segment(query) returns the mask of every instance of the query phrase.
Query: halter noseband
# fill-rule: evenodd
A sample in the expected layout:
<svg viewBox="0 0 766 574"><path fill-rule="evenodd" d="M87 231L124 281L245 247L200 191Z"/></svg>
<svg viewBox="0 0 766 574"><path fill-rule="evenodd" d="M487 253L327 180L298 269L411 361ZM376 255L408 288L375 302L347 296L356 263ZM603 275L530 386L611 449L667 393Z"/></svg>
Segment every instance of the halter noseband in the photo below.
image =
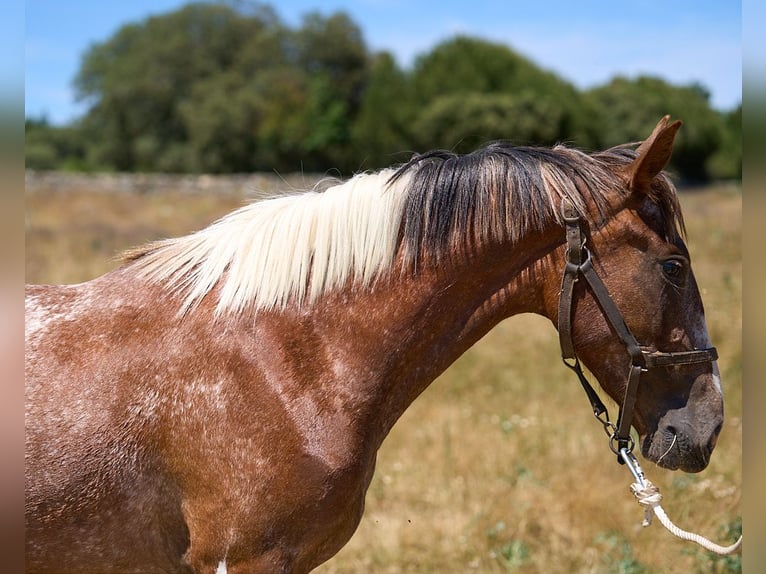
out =
<svg viewBox="0 0 766 574"><path fill-rule="evenodd" d="M558 329L563 363L575 372L589 399L595 416L601 422L610 438L610 448L617 456L618 462L624 464L619 454L624 448L629 454L634 446L630 431L641 372L653 368L711 362L718 359L716 348L677 352L648 351L641 347L627 326L622 315L593 267L590 252L586 247L579 214L568 200L562 202L562 213L565 224L567 245L565 266L559 298L558 317ZM574 286L581 276L585 279L608 322L625 346L631 361L626 390L616 424L610 422L607 409L585 376L575 351L572 336L572 306Z"/></svg>

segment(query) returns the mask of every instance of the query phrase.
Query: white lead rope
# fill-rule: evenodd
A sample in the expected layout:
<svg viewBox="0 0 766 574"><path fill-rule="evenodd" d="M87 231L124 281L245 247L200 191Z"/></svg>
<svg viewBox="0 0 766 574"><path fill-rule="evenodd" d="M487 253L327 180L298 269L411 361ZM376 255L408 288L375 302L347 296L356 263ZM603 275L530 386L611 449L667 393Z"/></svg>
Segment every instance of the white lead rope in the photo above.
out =
<svg viewBox="0 0 766 574"><path fill-rule="evenodd" d="M704 548L717 554L724 555L729 554L740 548L742 540L742 536L734 543L728 546L721 546L700 535L686 531L676 526L669 518L660 504L662 497L658 488L647 480L636 458L624 448L619 451L620 456L636 480L630 487L634 495L645 510L643 526L650 526L653 512L666 529L679 538L697 543Z"/></svg>

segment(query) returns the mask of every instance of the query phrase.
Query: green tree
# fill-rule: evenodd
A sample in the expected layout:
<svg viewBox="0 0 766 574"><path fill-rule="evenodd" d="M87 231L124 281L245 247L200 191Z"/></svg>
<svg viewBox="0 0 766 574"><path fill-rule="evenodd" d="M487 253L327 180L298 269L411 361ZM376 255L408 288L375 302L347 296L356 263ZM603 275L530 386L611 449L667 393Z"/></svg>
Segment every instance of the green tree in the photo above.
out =
<svg viewBox="0 0 766 574"><path fill-rule="evenodd" d="M723 131L717 151L711 156L707 164L708 172L713 179L741 179L742 173L743 134L742 129L742 106L741 104L734 109L722 115Z"/></svg>
<svg viewBox="0 0 766 574"><path fill-rule="evenodd" d="M343 12L324 17L316 13L305 16L302 27L292 31L281 23L272 8L251 2L193 3L176 11L122 27L110 40L92 47L85 56L75 82L80 97L91 105L83 126L95 138L88 152L92 162L119 170L207 171L216 172L277 168L298 169L326 169L326 165L346 169L355 164L350 131L367 78L368 54L360 29Z"/></svg>
<svg viewBox="0 0 766 574"><path fill-rule="evenodd" d="M591 147L594 141L585 105L575 87L551 73L545 71L504 45L470 37L458 36L439 45L416 61L412 82L415 101L422 111L417 123L420 141L426 147L458 147L462 149L487 140L501 138L529 144L551 144L561 140L573 141L581 147ZM465 98L466 109L461 109L460 98ZM525 113L533 114L531 118L516 116ZM450 114L458 114L454 123L450 118Z"/></svg>
<svg viewBox="0 0 766 574"><path fill-rule="evenodd" d="M194 93L195 85L209 81L235 65L241 49L260 33L274 25L273 16L245 18L225 4L190 4L175 12L150 18L140 23L123 26L109 41L92 46L86 54L75 82L79 97L92 105L86 118L89 129L101 136L93 152L95 161L109 165L119 170L152 170L160 168L164 154L189 138L188 114L181 113L183 99ZM178 168L189 167L182 161ZM174 152L174 158L185 155ZM192 99L201 97L196 93Z"/></svg>
<svg viewBox="0 0 766 574"><path fill-rule="evenodd" d="M294 39L297 50L297 65L312 77L323 76L352 113L358 108L360 96L367 79L369 54L360 28L344 12L337 12L326 18L315 11L304 16L302 26L295 34Z"/></svg>
<svg viewBox="0 0 766 574"><path fill-rule="evenodd" d="M83 170L88 168L84 160L85 154L85 143L78 124L61 127L52 126L45 117L40 118L27 118L25 122L25 165L26 169L45 170L59 169L72 170Z"/></svg>
<svg viewBox="0 0 766 574"><path fill-rule="evenodd" d="M554 99L538 95L531 91L515 93L473 93L446 95L436 99L420 113L414 129L420 138L433 144L429 147L449 148L458 152L465 153L492 140L505 139L511 134L515 144L553 144L559 136L559 128L565 112Z"/></svg>
<svg viewBox="0 0 766 574"><path fill-rule="evenodd" d="M196 83L188 96L178 103L178 111L189 137L186 161L186 167L193 171L213 173L247 171L252 169L255 155L256 137L260 116L259 104L256 93L249 89L239 74L222 73ZM166 165L158 164L158 169L173 170L172 158L165 158Z"/></svg>
<svg viewBox="0 0 766 574"><path fill-rule="evenodd" d="M302 145L301 164L307 169L322 171L331 166L347 173L356 169L355 153L351 146L351 134L353 121L358 113L362 92L367 81L369 55L360 29L346 14L339 12L326 17L314 12L306 15L303 19L302 27L294 33L297 56L297 65L307 76L307 91L306 106L300 113L309 131Z"/></svg>
<svg viewBox="0 0 766 574"><path fill-rule="evenodd" d="M356 150L358 167L368 169L381 168L409 158L398 155L407 150L411 150L415 139L412 126L416 112L416 105L413 100L409 78L398 66L390 53L383 52L371 58L369 78L361 98L360 108L352 128L352 148Z"/></svg>
<svg viewBox="0 0 766 574"><path fill-rule="evenodd" d="M417 100L423 104L434 101L438 97L446 94L491 93L513 92L530 88L536 90L543 88L559 87L557 79L552 75L541 71L530 61L514 52L506 46L471 37L459 36L442 43L416 60L413 77L413 84Z"/></svg>

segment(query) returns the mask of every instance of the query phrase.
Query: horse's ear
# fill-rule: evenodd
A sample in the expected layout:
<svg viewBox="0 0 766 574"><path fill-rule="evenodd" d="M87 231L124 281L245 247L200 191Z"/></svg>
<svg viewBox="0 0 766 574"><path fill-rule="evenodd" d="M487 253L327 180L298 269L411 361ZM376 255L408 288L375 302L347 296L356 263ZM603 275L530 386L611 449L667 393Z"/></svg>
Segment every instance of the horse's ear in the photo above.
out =
<svg viewBox="0 0 766 574"><path fill-rule="evenodd" d="M679 119L669 124L670 115L666 115L658 123L650 135L637 149L637 156L632 163L627 166L626 172L629 188L634 191L645 189L650 185L652 181L665 167L670 159L676 134L682 123Z"/></svg>

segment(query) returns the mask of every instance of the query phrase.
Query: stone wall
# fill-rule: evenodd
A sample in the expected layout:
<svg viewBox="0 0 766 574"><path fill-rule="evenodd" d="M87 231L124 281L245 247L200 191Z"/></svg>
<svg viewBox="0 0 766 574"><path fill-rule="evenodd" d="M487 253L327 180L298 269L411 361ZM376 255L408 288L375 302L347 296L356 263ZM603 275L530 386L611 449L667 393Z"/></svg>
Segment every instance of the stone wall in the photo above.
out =
<svg viewBox="0 0 766 574"><path fill-rule="evenodd" d="M39 171L27 170L25 174L25 193L32 193L43 190L64 192L72 191L101 191L105 193L131 193L146 194L179 191L192 194L210 193L221 194L233 194L247 196L274 195L282 192L299 191L310 189L326 176L319 174L303 174L299 173L284 175L266 173L219 175L183 175L128 173L79 173Z"/></svg>

